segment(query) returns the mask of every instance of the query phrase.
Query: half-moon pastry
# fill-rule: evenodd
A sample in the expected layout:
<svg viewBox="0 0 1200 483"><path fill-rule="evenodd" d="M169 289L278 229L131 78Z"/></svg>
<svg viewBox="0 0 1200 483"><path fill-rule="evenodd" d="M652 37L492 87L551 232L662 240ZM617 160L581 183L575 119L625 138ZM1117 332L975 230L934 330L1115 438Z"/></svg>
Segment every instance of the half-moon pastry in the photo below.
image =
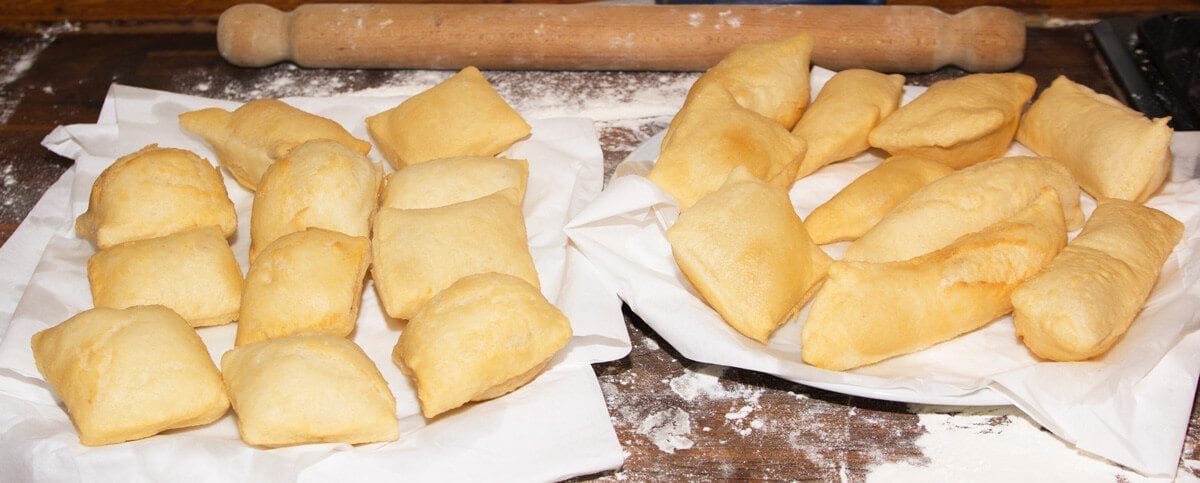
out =
<svg viewBox="0 0 1200 483"><path fill-rule="evenodd" d="M837 261L833 263L823 286L816 296L802 331L801 357L809 365L832 370L846 370L926 348L979 328L1012 310L1010 295L1019 284L1041 270L1066 243L1066 231L1058 198L1052 189L1046 188L1034 201L1014 216L981 231L969 234L932 253L905 261L878 263Z"/></svg>
<svg viewBox="0 0 1200 483"><path fill-rule="evenodd" d="M814 209L805 221L805 225L814 242L820 244L856 239L868 231L893 209L914 193L930 183L951 174L953 169L935 161L911 156L900 155L889 158L876 167L860 176L823 204Z"/></svg>
<svg viewBox="0 0 1200 483"><path fill-rule="evenodd" d="M904 76L896 74L888 75L864 69L849 69L836 74L826 83L791 132L806 141L808 149L796 175L797 179L804 177L829 164L852 157L869 149L868 136L874 127L898 108L903 91Z"/></svg>
<svg viewBox="0 0 1200 483"><path fill-rule="evenodd" d="M1018 73L1000 73L996 74L972 74L960 78L936 82L924 93L883 120L869 135L869 143L893 155L908 154L935 160L957 169L1001 156L1012 142L1022 110L1037 88L1034 77Z"/></svg>
<svg viewBox="0 0 1200 483"><path fill-rule="evenodd" d="M220 162L240 184L251 190L256 190L260 179L270 165L296 146L309 140L326 139L338 142L365 156L370 150L371 144L354 137L335 121L306 112L275 99L250 101L231 112L217 108L210 108L184 113L179 116L180 127L201 137L214 149Z"/></svg>

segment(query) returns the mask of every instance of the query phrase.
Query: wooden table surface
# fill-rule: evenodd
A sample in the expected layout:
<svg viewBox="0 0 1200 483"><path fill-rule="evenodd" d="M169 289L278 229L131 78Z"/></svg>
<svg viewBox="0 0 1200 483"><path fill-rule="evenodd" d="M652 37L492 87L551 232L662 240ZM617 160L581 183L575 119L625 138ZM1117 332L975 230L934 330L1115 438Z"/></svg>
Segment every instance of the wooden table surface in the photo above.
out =
<svg viewBox="0 0 1200 483"><path fill-rule="evenodd" d="M920 407L855 397L819 390L749 371L708 366L686 360L627 309L626 319L635 346L630 357L596 366L619 440L629 455L623 469L591 478L639 481L717 479L819 480L968 479L982 475L1028 475L1044 469L1093 481L1135 481L1139 475L1074 451L1012 408ZM95 122L109 84L116 83L233 100L294 95L329 95L414 81L426 72L305 70L286 65L260 69L236 68L217 56L211 22L132 26L124 24L48 24L29 31L0 31L0 243L7 239L48 186L72 163L42 148L38 142L57 125ZM694 73L486 72L515 105L550 88L582 106L603 98L629 99L648 89L659 89L678 103ZM1034 75L1043 87L1061 73L1106 93L1115 90L1084 26L1064 21L1058 28L1030 28L1027 60L1018 70ZM599 123L607 168L611 168L643 140L666 127L661 117L623 118L617 114ZM1193 411L1181 463L1181 477L1200 478L1200 412ZM962 73L954 68L909 78L920 85Z"/></svg>

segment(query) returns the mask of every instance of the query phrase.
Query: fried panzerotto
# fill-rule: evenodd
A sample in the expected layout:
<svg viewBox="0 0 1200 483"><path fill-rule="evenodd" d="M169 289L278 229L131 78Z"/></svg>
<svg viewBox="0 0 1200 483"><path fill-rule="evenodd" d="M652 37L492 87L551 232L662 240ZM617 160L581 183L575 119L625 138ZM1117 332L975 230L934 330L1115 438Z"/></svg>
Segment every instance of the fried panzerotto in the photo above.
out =
<svg viewBox="0 0 1200 483"><path fill-rule="evenodd" d="M215 226L206 226L162 237L128 242L100 251L88 260L87 271L95 306L119 309L142 305L163 305L176 312L195 327L227 324L237 318L243 289L242 272L222 233Z"/></svg>
<svg viewBox="0 0 1200 483"><path fill-rule="evenodd" d="M378 369L360 347L342 337L320 334L306 334L270 339L238 347L225 353L220 360L225 384L238 420L239 431L245 443L270 447L329 442L355 444L397 440L399 432L395 399Z"/></svg>
<svg viewBox="0 0 1200 483"><path fill-rule="evenodd" d="M831 163L852 157L869 149L868 135L877 124L896 110L899 105L905 80L902 75L894 74L888 75L864 69L849 69L836 74L826 83L791 132L806 141L808 149L796 175L797 179L806 176Z"/></svg>
<svg viewBox="0 0 1200 483"><path fill-rule="evenodd" d="M402 209L415 209L434 208L475 199L510 188L515 189L518 200L523 200L528 177L528 164L527 160L491 157L465 156L430 161L409 166L388 175L381 202L382 207Z"/></svg>
<svg viewBox="0 0 1200 483"><path fill-rule="evenodd" d="M367 118L368 130L389 163L397 169L426 161L461 156L494 156L531 133L531 127L496 91L476 67L467 67L445 81L404 101L396 107Z"/></svg>
<svg viewBox="0 0 1200 483"><path fill-rule="evenodd" d="M782 187L790 186L805 152L805 143L769 118L738 106L732 95L722 87L702 77L691 89L684 106L672 121L662 145L661 154L647 178L675 197L684 208L689 207L705 195L718 189L735 167L743 167L756 177Z"/></svg>
<svg viewBox="0 0 1200 483"><path fill-rule="evenodd" d="M1032 203L1010 218L963 237L946 247L926 255L899 262L874 263L838 261L833 263L823 287L816 296L802 331L801 354L805 363L830 370L846 370L917 351L977 329L1012 310L1010 295L1017 285L1041 270L1066 243L1066 230L1057 194L1047 187Z"/></svg>
<svg viewBox="0 0 1200 483"><path fill-rule="evenodd" d="M936 82L923 94L910 103L901 107L881 122L869 135L869 143L893 155L908 154L935 160L957 169L1001 156L1012 142L1022 110L1037 88L1034 77L1018 73L995 74L974 74L955 79Z"/></svg>
<svg viewBox="0 0 1200 483"><path fill-rule="evenodd" d="M315 140L299 145L271 166L264 175L254 199L251 220L251 235L250 258L255 259L259 251L281 236L314 227L336 231L352 236L369 236L371 221L377 206L382 179L381 167L371 162L363 155L339 143L326 140Z"/></svg>
<svg viewBox="0 0 1200 483"><path fill-rule="evenodd" d="M102 172L93 185L87 211L77 218L75 228L79 236L92 240L101 249L129 241L163 236L189 229L209 225L217 226L225 237L235 234L237 223L236 213L224 185L219 171L206 160L187 150L160 147L152 144L140 150L120 158Z"/></svg>
<svg viewBox="0 0 1200 483"><path fill-rule="evenodd" d="M1098 356L1108 351L1128 329L1146 301L1169 255L1182 236L1184 225L1165 213L1130 201L1102 198L1080 234L1040 273L1017 288L1012 297L1016 332L1032 352L1044 358L1057 361L1078 361Z"/></svg>
<svg viewBox="0 0 1200 483"><path fill-rule="evenodd" d="M463 277L439 293L418 311L406 325L393 352L393 360L415 383L423 414L429 419L472 401L488 400L507 394L534 379L557 351L565 346L572 334L570 322L559 310L548 302L536 287L517 277L494 272Z"/></svg>
<svg viewBox="0 0 1200 483"><path fill-rule="evenodd" d="M536 287L540 287L537 275L529 249L524 219L514 190L510 189L477 199L437 208L405 210L382 208L375 221L372 245L373 261L371 273L382 304L388 316L409 320L429 299L462 277L479 273L495 272L516 276Z"/></svg>
<svg viewBox="0 0 1200 483"><path fill-rule="evenodd" d="M322 139L336 141L365 156L371 149L370 143L353 137L339 124L329 119L308 113L278 100L267 99L248 102L231 112L216 107L184 113L179 116L180 127L203 138L215 151L219 161L239 183L251 190L257 189L260 179L270 165L288 153L294 147L309 140Z"/></svg>
<svg viewBox="0 0 1200 483"><path fill-rule="evenodd" d="M820 244L857 239L877 224L885 215L915 192L927 185L952 173L953 169L935 161L911 156L900 155L889 158L875 168L856 179L829 200L815 209L805 221L805 225L814 242Z"/></svg>
<svg viewBox="0 0 1200 483"><path fill-rule="evenodd" d="M703 75L707 82L715 82L731 94L739 105L774 121L786 129L790 129L796 124L809 100L810 94L810 63L813 41L809 33L801 33L791 37L775 41L744 45L734 50Z"/></svg>
<svg viewBox="0 0 1200 483"><path fill-rule="evenodd" d="M793 209L786 190L760 181L744 169L737 168L720 189L706 196L680 215L675 224L667 230L666 236L671 245L674 258L683 273L705 300L731 326L748 337L764 343L777 328L794 316L824 276L830 262L829 257L812 242L801 220Z"/></svg>
<svg viewBox="0 0 1200 483"><path fill-rule="evenodd" d="M1057 159L1068 167L1083 189L1096 198L1114 198L1143 202L1161 187L1170 170L1172 157L1170 146L1173 131L1168 125L1169 117L1150 120L1116 100L1060 76L1043 92L1022 119L1017 135L1017 140L1041 155Z"/></svg>
<svg viewBox="0 0 1200 483"><path fill-rule="evenodd" d="M252 263L247 274L237 329L237 346L266 339L304 333L321 333L345 337L355 328L365 275L370 262L369 239L317 228L309 228L279 238L266 247Z"/></svg>
<svg viewBox="0 0 1200 483"><path fill-rule="evenodd" d="M39 371L64 403L83 445L98 446L144 438L171 429L202 425L216 420L226 413L230 405L222 384L222 378L198 335L186 321L169 309L161 306L138 306L125 309L97 308L85 311L53 327L37 333L32 337L33 356Z"/></svg>
<svg viewBox="0 0 1200 483"><path fill-rule="evenodd" d="M1010 157L990 161L955 172L925 186L903 201L847 249L843 259L850 261L877 262L900 261L929 253L946 246L965 234L975 232L1015 214L1037 197L1043 187L1050 187L1057 191L1068 229L1073 230L1082 225L1083 216L1079 206L1080 189L1065 167L1052 159L1033 157Z"/></svg>

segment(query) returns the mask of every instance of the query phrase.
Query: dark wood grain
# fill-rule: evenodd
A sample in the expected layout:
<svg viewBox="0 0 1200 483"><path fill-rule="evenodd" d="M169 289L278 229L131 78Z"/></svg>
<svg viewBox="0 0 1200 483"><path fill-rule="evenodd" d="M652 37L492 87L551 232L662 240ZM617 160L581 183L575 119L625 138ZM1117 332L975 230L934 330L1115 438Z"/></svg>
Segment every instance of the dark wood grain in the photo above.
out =
<svg viewBox="0 0 1200 483"><path fill-rule="evenodd" d="M751 371L713 368L687 360L674 351L633 313L625 312L635 349L628 358L596 366L621 444L629 454L623 470L589 477L632 481L742 479L825 481L865 479L874 466L890 463L928 464L917 442L926 431L907 405L846 396L803 386ZM0 243L7 239L48 186L70 166L70 162L38 146L41 139L57 125L95 122L108 86L115 82L194 95L246 100L263 95L333 94L383 85L394 79L396 72L299 70L285 64L262 69L243 69L226 64L217 54L211 33L164 28L161 24L143 25L129 24L117 30L85 25L66 29L41 26L32 33L0 33L0 67L16 74L0 87L0 167L7 179L0 184ZM1096 55L1085 27L1030 30L1027 60L1019 70L1033 74L1043 86L1060 73L1109 94L1115 91ZM531 95L544 86L539 79L555 84L556 89L587 90L597 86L654 84L664 74L632 72L583 73L568 74L540 73L487 73L492 76L514 76L529 84ZM693 447L667 453L641 427L655 413L676 410L689 414ZM601 128L601 140L608 166L623 158L636 142L666 127L661 121L647 120L639 124L616 124ZM671 388L671 382L699 374L719 374L719 393L687 399ZM1197 460L1200 440L1200 413L1193 412L1183 458ZM918 85L961 75L962 71L947 69L909 79ZM260 88L286 75L295 89L264 91ZM32 61L27 71L13 68L23 60Z"/></svg>

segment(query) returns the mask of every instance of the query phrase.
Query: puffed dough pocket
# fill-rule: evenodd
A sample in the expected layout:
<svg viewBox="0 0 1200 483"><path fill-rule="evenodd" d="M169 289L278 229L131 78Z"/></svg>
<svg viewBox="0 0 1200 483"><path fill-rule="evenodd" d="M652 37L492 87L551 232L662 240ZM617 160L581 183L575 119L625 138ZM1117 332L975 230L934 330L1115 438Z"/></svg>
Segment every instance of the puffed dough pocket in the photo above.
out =
<svg viewBox="0 0 1200 483"><path fill-rule="evenodd" d="M321 333L345 337L352 333L356 324L364 279L370 260L369 239L316 228L309 229L280 237L265 248L251 265L247 275L238 323L236 345L242 345L266 339L304 333Z"/></svg>
<svg viewBox="0 0 1200 483"><path fill-rule="evenodd" d="M95 308L81 313L53 327L37 333L32 338L33 355L39 371L61 399L79 433L81 443L90 446L111 444L148 437L166 430L207 424L223 416L230 406L218 371L200 338L187 322L163 306L139 306L126 309Z"/></svg>
<svg viewBox="0 0 1200 483"><path fill-rule="evenodd" d="M208 226L157 238L127 242L98 252L88 260L87 271L95 306L118 309L141 305L163 305L175 311L195 327L226 324L234 320L238 313L242 295L243 281L241 270L225 238L215 227Z"/></svg>
<svg viewBox="0 0 1200 483"><path fill-rule="evenodd" d="M765 344L773 332L797 313L824 276L830 262L829 257L811 241L803 223L792 207L786 190L763 183L742 168L733 172L722 187L681 213L674 225L667 230L666 235L679 268L708 304L732 327L748 337Z"/></svg>
<svg viewBox="0 0 1200 483"><path fill-rule="evenodd" d="M495 90L476 67L468 67L443 82L402 102L398 106L370 117L366 121L369 132L390 164L396 169L430 160L461 156L494 156L531 133L531 127Z"/></svg>
<svg viewBox="0 0 1200 483"><path fill-rule="evenodd" d="M381 199L381 207L404 209L415 209L434 208L475 199L510 188L515 190L519 204L524 198L528 175L528 164L527 160L491 157L465 156L430 161L409 166L388 175Z"/></svg>
<svg viewBox="0 0 1200 483"><path fill-rule="evenodd" d="M294 335L257 342L233 349L222 356L221 365L227 390L237 417L240 435L247 444L276 447L310 443L340 443L357 444L397 440L399 432L395 399L377 367L357 345L341 337L326 335Z"/></svg>
<svg viewBox="0 0 1200 483"><path fill-rule="evenodd" d="M541 294L536 287L517 277L495 273L487 273L464 277L439 293L416 313L404 328L393 352L393 360L415 383L423 414L429 419L470 402L496 398L517 389L535 378L555 353L566 345L572 334L569 320Z"/></svg>
<svg viewBox="0 0 1200 483"><path fill-rule="evenodd" d="M515 190L510 189L474 200L437 208L405 210L382 208L376 219L372 243L373 259L372 276L382 304L388 316L408 320L432 297L462 277L480 273L495 272L516 276L539 288L538 278L529 249L524 218L517 201Z"/></svg>
<svg viewBox="0 0 1200 483"><path fill-rule="evenodd" d="M210 225L217 226L225 237L233 235L237 227L237 217L218 169L196 154L182 149L164 148L151 144L140 150L120 158L102 172L93 185L87 211L78 217L75 226L79 236L92 240L101 250L123 242L163 236L193 228Z"/></svg>

